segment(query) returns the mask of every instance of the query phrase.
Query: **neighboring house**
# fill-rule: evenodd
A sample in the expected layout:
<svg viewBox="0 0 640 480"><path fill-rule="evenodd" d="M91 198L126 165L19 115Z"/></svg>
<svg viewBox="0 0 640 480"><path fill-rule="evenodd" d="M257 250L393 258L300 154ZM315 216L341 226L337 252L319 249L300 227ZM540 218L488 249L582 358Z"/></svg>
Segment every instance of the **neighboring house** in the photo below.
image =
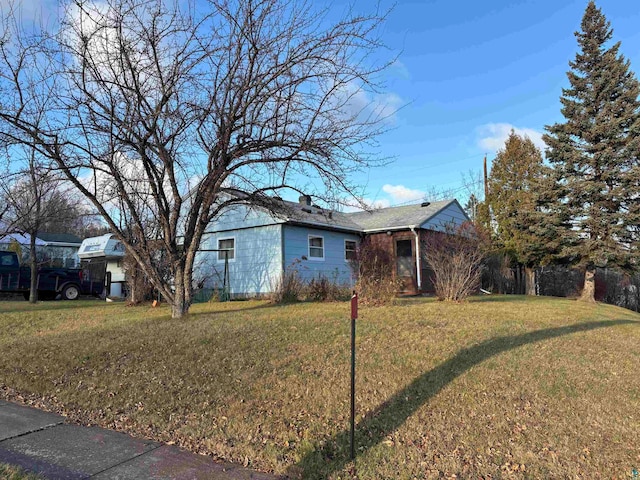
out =
<svg viewBox="0 0 640 480"><path fill-rule="evenodd" d="M82 242L80 238L72 234L61 234L39 233L36 238L36 251L39 263L43 266L49 266L71 268L76 268L79 264L79 258L77 254ZM0 237L0 250L6 250L12 242L16 242L20 245L23 262L28 260L30 244L30 235L14 233L5 235Z"/></svg>
<svg viewBox="0 0 640 480"><path fill-rule="evenodd" d="M323 276L340 284L353 286L356 280L351 264L361 240L367 235L379 246L386 249L395 261L397 274L403 281L405 294L429 291L428 273L420 254L420 242L427 238L430 231L442 231L447 224L459 225L469 220L458 202L454 200L380 209L369 212L346 213L322 209L312 204L309 196L301 196L298 203L274 199L270 209L240 204L227 208L218 219L209 225L202 240L194 271L194 283L211 288L221 288L225 282L225 268L228 269L229 292L234 296L253 296L267 294L274 291L286 270L295 269L303 280Z"/></svg>

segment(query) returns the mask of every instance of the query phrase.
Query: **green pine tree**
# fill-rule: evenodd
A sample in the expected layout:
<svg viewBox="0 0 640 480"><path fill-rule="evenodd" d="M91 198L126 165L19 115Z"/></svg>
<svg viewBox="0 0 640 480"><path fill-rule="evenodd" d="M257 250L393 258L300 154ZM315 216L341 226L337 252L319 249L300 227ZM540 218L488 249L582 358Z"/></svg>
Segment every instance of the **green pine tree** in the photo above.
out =
<svg viewBox="0 0 640 480"><path fill-rule="evenodd" d="M528 137L521 137L512 130L503 149L499 150L493 162L488 182L488 203L492 218L495 244L498 249L512 258L517 264L525 268L525 293L535 296L535 278L534 267L549 260L557 247L554 243L554 236L541 229L539 224L548 226L553 223L542 217L547 214L541 209L539 192L543 179L548 177L548 167L544 166L541 152Z"/></svg>
<svg viewBox="0 0 640 480"><path fill-rule="evenodd" d="M558 181L555 189L556 203L555 208L562 215L570 217L572 228L565 229L563 254L574 264L585 269L585 285L581 299L594 302L596 267L615 267L626 270L634 268L632 231L639 222L639 200L640 104L638 100L640 85L630 68L630 64L619 51L620 42L609 46L613 33L609 22L592 0L587 6L581 25L581 31L575 33L580 48L568 72L570 87L563 90L561 101L565 122L547 126L544 139L548 146L547 157L554 167Z"/></svg>

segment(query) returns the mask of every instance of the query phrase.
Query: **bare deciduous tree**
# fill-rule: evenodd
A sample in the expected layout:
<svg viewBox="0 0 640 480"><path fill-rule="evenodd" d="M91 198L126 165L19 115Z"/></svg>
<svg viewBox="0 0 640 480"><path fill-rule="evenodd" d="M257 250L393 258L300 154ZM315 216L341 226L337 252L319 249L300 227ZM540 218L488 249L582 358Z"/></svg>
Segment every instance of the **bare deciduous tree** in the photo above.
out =
<svg viewBox="0 0 640 480"><path fill-rule="evenodd" d="M30 239L29 250L31 277L29 299L30 303L36 303L38 298L37 290L38 264L36 245L37 234L50 230L46 227L55 223L68 224L77 217L77 208L70 200L62 184L61 179L38 163L33 150L24 153L28 158L26 162L27 169L15 175L16 181L11 184L3 183L2 194L6 203L5 225L8 233L20 232L28 234Z"/></svg>
<svg viewBox="0 0 640 480"><path fill-rule="evenodd" d="M35 90L32 96L14 96L0 107L0 129L9 141L29 143L48 159L89 199L159 291L171 303L173 318L186 314L191 302L193 264L205 227L229 204L241 202L268 202L268 194L287 188L325 198L353 191L348 174L375 161L366 151L382 128L387 109L373 108L362 99L377 92L376 77L385 66L372 61L372 53L380 47L376 34L382 15L348 15L334 23L323 12L315 13L310 3L282 0L210 0L205 7L152 0L122 0L92 1L76 0L69 3L61 26L54 34L36 32L36 49L22 49L16 22L3 22L6 47L33 57L44 56L55 73L33 70L33 61L17 62L15 55L3 56L1 69L0 90L9 91L30 77L47 86L55 85L54 103L41 123L20 113L46 89ZM164 250L170 261L173 286L164 280L154 264L149 235L141 234L133 242L124 231L144 232L150 219L157 223ZM244 195L220 196L228 188L240 191Z"/></svg>
<svg viewBox="0 0 640 480"><path fill-rule="evenodd" d="M479 290L484 255L483 242L477 231L471 223L465 223L459 227L447 226L444 232L433 232L425 242L422 249L424 253L426 261L434 273L433 282L435 287L436 295L440 300L458 302L463 300Z"/></svg>

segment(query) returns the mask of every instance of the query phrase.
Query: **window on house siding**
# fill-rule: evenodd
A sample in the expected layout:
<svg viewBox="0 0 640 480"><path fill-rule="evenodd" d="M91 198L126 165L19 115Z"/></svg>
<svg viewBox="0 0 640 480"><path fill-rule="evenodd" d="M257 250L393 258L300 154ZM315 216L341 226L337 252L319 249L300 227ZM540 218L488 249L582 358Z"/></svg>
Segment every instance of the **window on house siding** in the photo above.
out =
<svg viewBox="0 0 640 480"><path fill-rule="evenodd" d="M319 260L324 258L324 241L323 237L317 236L308 236L309 248L309 258Z"/></svg>
<svg viewBox="0 0 640 480"><path fill-rule="evenodd" d="M228 259L231 260L235 258L235 238L228 238L224 239L218 239L218 250L225 250L225 251L220 251L218 253L218 261L225 261L225 252L226 250L228 255Z"/></svg>
<svg viewBox="0 0 640 480"><path fill-rule="evenodd" d="M352 260L356 260L356 250L357 246L356 241L346 240L345 241L345 260L349 261Z"/></svg>

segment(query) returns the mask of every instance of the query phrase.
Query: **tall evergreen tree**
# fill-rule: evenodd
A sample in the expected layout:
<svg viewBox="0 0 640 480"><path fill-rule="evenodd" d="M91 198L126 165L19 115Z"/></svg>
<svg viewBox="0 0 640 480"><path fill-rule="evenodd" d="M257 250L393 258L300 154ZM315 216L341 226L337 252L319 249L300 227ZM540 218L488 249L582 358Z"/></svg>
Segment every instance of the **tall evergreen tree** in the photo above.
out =
<svg viewBox="0 0 640 480"><path fill-rule="evenodd" d="M592 0L587 6L581 25L581 31L575 33L580 48L568 72L570 87L563 90L561 101L565 122L547 126L544 139L548 146L547 157L555 168L558 181L556 185L557 210L571 216L572 228L566 229L564 235L566 241L563 253L576 265L585 269L585 284L581 300L594 301L596 267L616 267L622 269L632 269L635 264L633 257L633 230L640 222L639 200L640 106L639 100L640 86L630 67L630 63L619 53L620 41L608 47L613 33L609 22Z"/></svg>
<svg viewBox="0 0 640 480"><path fill-rule="evenodd" d="M538 226L541 222L545 225L550 225L547 219L541 218L546 213L541 210L539 188L543 179L548 177L548 167L544 166L541 152L528 137L521 137L512 130L503 149L499 150L493 162L488 181L488 204L494 226L494 237L496 246L514 259L517 264L525 268L525 293L535 296L535 286L534 267L549 259L554 250L554 235L548 235Z"/></svg>

